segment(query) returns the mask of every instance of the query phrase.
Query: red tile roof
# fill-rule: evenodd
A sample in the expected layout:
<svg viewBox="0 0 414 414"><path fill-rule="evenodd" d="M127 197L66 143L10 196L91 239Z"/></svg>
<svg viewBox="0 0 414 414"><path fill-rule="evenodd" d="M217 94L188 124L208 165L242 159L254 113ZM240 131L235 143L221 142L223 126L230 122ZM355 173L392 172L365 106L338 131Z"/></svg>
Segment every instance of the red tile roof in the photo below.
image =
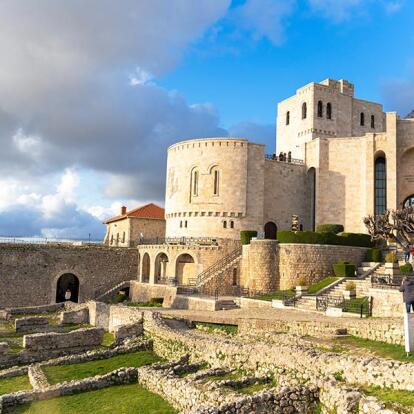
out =
<svg viewBox="0 0 414 414"><path fill-rule="evenodd" d="M149 203L149 204L127 211L125 214L112 217L108 219L104 222L105 224L127 218L131 217L136 218L160 219L165 219L165 210L157 205L153 203Z"/></svg>

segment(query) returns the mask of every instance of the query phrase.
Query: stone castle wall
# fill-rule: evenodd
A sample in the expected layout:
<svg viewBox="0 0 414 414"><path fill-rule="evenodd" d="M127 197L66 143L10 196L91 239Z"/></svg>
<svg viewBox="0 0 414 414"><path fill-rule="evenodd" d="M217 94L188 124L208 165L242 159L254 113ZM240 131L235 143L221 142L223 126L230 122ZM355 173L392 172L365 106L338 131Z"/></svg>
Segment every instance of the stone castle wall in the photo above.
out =
<svg viewBox="0 0 414 414"><path fill-rule="evenodd" d="M96 247L35 245L31 244L17 245L0 244L0 307L32 306L46 304L55 302L57 283L60 276L66 273L71 273L78 277L80 283L79 296L79 302L94 298L97 291L102 292L125 280L132 280L137 278L137 264L138 258L137 249Z"/></svg>
<svg viewBox="0 0 414 414"><path fill-rule="evenodd" d="M250 245L243 247L240 285L253 291L268 292L278 289L289 289L296 286L302 277L309 285L325 277L333 275L332 265L341 260L350 262L358 266L364 259L368 248L345 246L298 244L280 244L276 241L268 240L252 240Z"/></svg>

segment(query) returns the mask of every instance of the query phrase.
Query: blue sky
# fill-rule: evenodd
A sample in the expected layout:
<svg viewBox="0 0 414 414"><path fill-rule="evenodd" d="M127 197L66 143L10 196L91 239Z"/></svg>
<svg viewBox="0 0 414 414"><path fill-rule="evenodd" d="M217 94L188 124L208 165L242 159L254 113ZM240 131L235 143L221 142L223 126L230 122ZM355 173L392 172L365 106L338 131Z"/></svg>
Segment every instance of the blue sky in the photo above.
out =
<svg viewBox="0 0 414 414"><path fill-rule="evenodd" d="M403 116L414 108L414 1L407 0L125 0L121 3L106 0L30 1L3 0L0 4L0 193L0 235L13 235L82 238L104 236L103 218L116 214L123 203L132 208L144 202L164 202L166 148L173 143L191 137L238 135L266 144L268 153L275 150L274 126L277 102L294 94L295 90L307 83L328 78L344 78L354 83L357 97L383 103L385 110L396 110Z"/></svg>

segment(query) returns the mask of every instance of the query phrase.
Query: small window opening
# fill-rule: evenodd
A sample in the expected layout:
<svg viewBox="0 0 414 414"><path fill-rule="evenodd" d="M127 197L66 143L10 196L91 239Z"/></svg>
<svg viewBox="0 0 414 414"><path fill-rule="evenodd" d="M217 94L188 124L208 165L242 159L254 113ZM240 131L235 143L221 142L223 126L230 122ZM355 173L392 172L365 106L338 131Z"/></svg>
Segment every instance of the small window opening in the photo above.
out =
<svg viewBox="0 0 414 414"><path fill-rule="evenodd" d="M287 111L286 114L286 125L289 125L290 123L290 111Z"/></svg>
<svg viewBox="0 0 414 414"><path fill-rule="evenodd" d="M324 117L323 116L323 105L322 101L318 101L317 108L317 116L320 118Z"/></svg>
<svg viewBox="0 0 414 414"><path fill-rule="evenodd" d="M365 114L362 112L361 111L360 118L360 126L364 126L365 124Z"/></svg>
<svg viewBox="0 0 414 414"><path fill-rule="evenodd" d="M326 110L327 118L328 119L332 119L332 107L331 103L328 103L327 106Z"/></svg>

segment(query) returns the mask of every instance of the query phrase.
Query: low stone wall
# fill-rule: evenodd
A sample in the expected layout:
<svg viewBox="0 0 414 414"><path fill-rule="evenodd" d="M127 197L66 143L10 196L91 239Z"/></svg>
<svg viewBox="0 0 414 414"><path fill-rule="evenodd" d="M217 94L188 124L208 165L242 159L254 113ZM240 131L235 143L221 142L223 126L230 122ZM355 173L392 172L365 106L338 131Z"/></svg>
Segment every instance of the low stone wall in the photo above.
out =
<svg viewBox="0 0 414 414"><path fill-rule="evenodd" d="M45 374L44 373L41 368L39 364L34 364L29 366L28 371L28 376L30 383L34 390L47 388L50 384L49 384Z"/></svg>
<svg viewBox="0 0 414 414"><path fill-rule="evenodd" d="M163 307L170 307L174 300L177 293L177 288L173 286L151 284L138 282L139 281L131 281L130 286L130 298L132 302L139 303L144 303L149 301L154 298L164 298Z"/></svg>
<svg viewBox="0 0 414 414"><path fill-rule="evenodd" d="M81 329L67 333L41 333L30 335L25 335L23 338L23 345L26 350L32 352L39 352L47 350L72 349L85 349L98 346L102 343L104 333L104 329L100 328L88 328L86 329Z"/></svg>
<svg viewBox="0 0 414 414"><path fill-rule="evenodd" d="M11 307L0 310L0 318L5 319L10 319L10 317L23 314L35 314L52 313L64 309L66 303L60 303L51 304L35 306L21 307Z"/></svg>
<svg viewBox="0 0 414 414"><path fill-rule="evenodd" d="M49 322L47 317L28 317L26 318L21 318L15 319L15 327L16 333L42 331L47 330L48 326L49 326Z"/></svg>
<svg viewBox="0 0 414 414"><path fill-rule="evenodd" d="M60 313L59 318L61 324L84 324L89 323L89 310L86 306L84 308L72 310L65 311Z"/></svg>
<svg viewBox="0 0 414 414"><path fill-rule="evenodd" d="M139 336L143 334L143 324L144 323L140 322L139 323L135 323L124 325L120 325L115 327L113 333L114 331L115 340L117 344L122 342L126 339L129 338L133 338Z"/></svg>
<svg viewBox="0 0 414 414"><path fill-rule="evenodd" d="M174 300L172 304L171 303L171 308L176 309L184 309L202 311L213 311L217 310L217 302L214 298L204 297L206 298L200 297L180 295L176 295Z"/></svg>
<svg viewBox="0 0 414 414"><path fill-rule="evenodd" d="M272 302L268 301L258 300L242 297L240 301L240 307L243 309L272 308Z"/></svg>
<svg viewBox="0 0 414 414"><path fill-rule="evenodd" d="M109 329L110 309L110 305L102 302L90 301L87 302L89 313L89 323L93 326L99 327L103 328L107 330Z"/></svg>
<svg viewBox="0 0 414 414"><path fill-rule="evenodd" d="M0 396L0 413L12 407L34 401L50 399L66 395L70 395L81 392L85 392L104 388L116 385L125 385L137 382L137 368L121 368L107 374L93 377L78 381L71 381L35 389L31 391L22 391L11 394L7 394Z"/></svg>
<svg viewBox="0 0 414 414"><path fill-rule="evenodd" d="M0 342L0 355L2 355L7 354L7 353L9 350L9 344L6 342Z"/></svg>
<svg viewBox="0 0 414 414"><path fill-rule="evenodd" d="M328 321L311 320L307 321L284 320L248 319L239 319L238 324L240 334L253 334L262 335L266 333L277 333L284 332L296 334L302 336L317 336L336 335L341 332L367 339L401 345L404 345L404 338L403 323L402 319L356 319L350 320L344 319Z"/></svg>
<svg viewBox="0 0 414 414"><path fill-rule="evenodd" d="M391 289L369 288L369 294L372 298L372 317L402 317L405 311L402 295L402 293L397 290Z"/></svg>
<svg viewBox="0 0 414 414"><path fill-rule="evenodd" d="M138 323L142 324L143 320L143 313L141 309L122 305L111 305L109 308L109 320L108 331L113 332L117 326L133 324Z"/></svg>

